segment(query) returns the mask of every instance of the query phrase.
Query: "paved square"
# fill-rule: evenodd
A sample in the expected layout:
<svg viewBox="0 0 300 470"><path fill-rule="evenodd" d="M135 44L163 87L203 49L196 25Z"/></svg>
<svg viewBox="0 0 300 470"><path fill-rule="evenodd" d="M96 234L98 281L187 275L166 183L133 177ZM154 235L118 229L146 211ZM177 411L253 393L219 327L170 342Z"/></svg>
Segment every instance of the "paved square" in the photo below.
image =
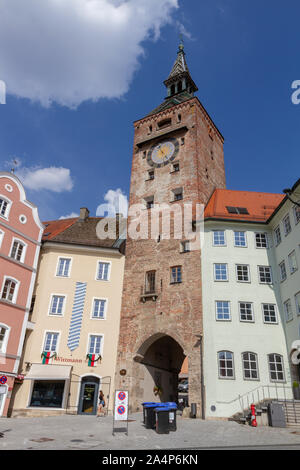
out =
<svg viewBox="0 0 300 470"><path fill-rule="evenodd" d="M74 449L100 450L121 449L125 450L132 449L146 450L150 449L157 450L161 449L204 448L267 446L273 446L277 448L281 446L289 446L300 449L300 429L284 429L265 427L252 428L247 425L243 426L234 422L220 421L208 421L184 419L178 415L177 420L177 431L166 435L159 435L153 430L148 430L143 426L141 412L130 415L129 430L129 435L119 432L112 436L112 416L98 418L93 416L67 415L57 417L0 419L0 431L5 435L0 440L0 450L23 449L33 449L48 450L63 449L67 450Z"/></svg>

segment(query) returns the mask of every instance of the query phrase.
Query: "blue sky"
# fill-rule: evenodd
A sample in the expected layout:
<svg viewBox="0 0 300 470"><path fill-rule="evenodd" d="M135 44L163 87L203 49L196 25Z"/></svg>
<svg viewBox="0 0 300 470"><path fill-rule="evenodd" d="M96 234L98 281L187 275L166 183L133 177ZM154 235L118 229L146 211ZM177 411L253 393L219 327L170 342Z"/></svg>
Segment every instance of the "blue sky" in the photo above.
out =
<svg viewBox="0 0 300 470"><path fill-rule="evenodd" d="M281 192L283 188L292 186L299 176L300 105L291 104L292 82L300 78L299 61L299 27L300 5L298 0L287 0L284 4L278 0L98 0L100 9L94 12L87 9L88 0L61 0L60 11L53 0L9 0L0 0L0 79L5 81L7 88L6 105L0 105L0 170L8 170L12 159L18 160L17 172L24 182L28 198L38 206L43 221L79 212L80 207L87 206L93 216L109 191L120 189L127 195L129 190L133 137L133 121L142 117L163 101L165 94L163 80L167 78L176 57L179 31L183 32L187 62L192 76L199 89L197 95L226 139L224 147L227 187L231 189L271 192Z"/></svg>

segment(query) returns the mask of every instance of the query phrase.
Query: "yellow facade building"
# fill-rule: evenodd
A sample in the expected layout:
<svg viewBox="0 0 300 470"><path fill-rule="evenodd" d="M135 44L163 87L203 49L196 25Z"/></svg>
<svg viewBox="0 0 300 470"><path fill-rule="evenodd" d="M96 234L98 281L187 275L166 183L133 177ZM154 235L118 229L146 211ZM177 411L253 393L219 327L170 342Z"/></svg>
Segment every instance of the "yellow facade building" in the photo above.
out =
<svg viewBox="0 0 300 470"><path fill-rule="evenodd" d="M113 406L114 379L118 340L124 265L124 241L117 236L113 239L98 239L96 231L99 218L89 217L89 211L83 208L78 218L47 222L44 234L30 320L34 328L28 331L23 352L20 372L25 378L14 388L12 416L41 416L66 413L96 415L100 390L104 393L106 411L111 411Z"/></svg>

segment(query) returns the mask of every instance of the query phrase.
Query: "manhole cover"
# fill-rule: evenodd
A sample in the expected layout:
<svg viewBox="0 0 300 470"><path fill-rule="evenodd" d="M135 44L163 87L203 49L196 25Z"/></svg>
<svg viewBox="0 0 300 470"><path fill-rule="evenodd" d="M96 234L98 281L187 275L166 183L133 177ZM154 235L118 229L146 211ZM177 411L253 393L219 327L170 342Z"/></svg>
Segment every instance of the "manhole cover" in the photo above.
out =
<svg viewBox="0 0 300 470"><path fill-rule="evenodd" d="M78 439L74 439L69 442L86 442L83 440Z"/></svg>
<svg viewBox="0 0 300 470"><path fill-rule="evenodd" d="M30 441L36 442L40 443L50 441L54 441L54 439L45 437L42 437L38 439L30 439Z"/></svg>
<svg viewBox="0 0 300 470"><path fill-rule="evenodd" d="M127 419L129 420L124 420L124 422L134 422L137 420L133 419Z"/></svg>

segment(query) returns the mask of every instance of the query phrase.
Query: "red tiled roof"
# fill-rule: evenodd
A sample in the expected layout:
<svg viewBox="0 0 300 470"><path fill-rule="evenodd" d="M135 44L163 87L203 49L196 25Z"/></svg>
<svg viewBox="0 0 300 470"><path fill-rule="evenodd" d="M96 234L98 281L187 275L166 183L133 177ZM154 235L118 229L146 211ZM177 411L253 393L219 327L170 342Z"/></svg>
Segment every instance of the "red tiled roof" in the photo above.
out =
<svg viewBox="0 0 300 470"><path fill-rule="evenodd" d="M69 227L76 222L77 218L68 218L70 219L65 219L50 221L43 222L45 229L43 234L42 241L49 240L50 240L65 230Z"/></svg>
<svg viewBox="0 0 300 470"><path fill-rule="evenodd" d="M264 193L245 191L238 191L222 189L216 189L209 200L205 209L205 219L209 218L234 220L249 221L266 222L271 215L284 198L283 194ZM248 214L229 213L226 207L230 207L247 208Z"/></svg>

